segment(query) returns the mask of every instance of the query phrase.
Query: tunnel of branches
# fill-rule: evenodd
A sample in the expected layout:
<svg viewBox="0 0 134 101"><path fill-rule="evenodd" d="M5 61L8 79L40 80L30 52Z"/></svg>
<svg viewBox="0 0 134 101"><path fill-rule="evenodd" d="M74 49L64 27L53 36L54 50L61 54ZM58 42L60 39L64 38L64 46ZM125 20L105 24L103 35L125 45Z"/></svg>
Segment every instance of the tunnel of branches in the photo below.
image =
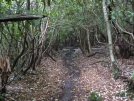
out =
<svg viewBox="0 0 134 101"><path fill-rule="evenodd" d="M69 47L78 48L83 52L81 53L86 54L86 56L90 55L95 54L92 50L92 47L100 47L103 45L108 48L108 38L106 32L105 34L106 29L102 29L104 28L103 22L100 26L96 21L85 22L83 20L83 25L70 25L66 24L60 25L51 25L51 20L50 18L43 15L28 15L23 14L14 16L8 17L10 15L3 15L4 17L0 19L0 55L1 57L8 56L10 57L11 63L12 71L11 75L15 75L13 80L17 78L21 74L25 75L29 70L35 71L36 67L40 62L42 57L46 56L51 58L55 61L53 57L57 51L61 50L64 48ZM114 51L114 55L118 58L123 59L127 59L134 55L133 38L132 36L127 33L130 32L134 34L134 32L133 25L129 24L128 23L126 28L128 32L121 30L120 27L117 22L112 20L111 16L109 16L109 20L111 21L111 26L113 42ZM112 12L111 6L108 6L108 12ZM85 18L87 21L92 18ZM85 16L87 15L82 15Z"/></svg>
<svg viewBox="0 0 134 101"><path fill-rule="evenodd" d="M46 34L45 30L44 30L47 26L49 30L49 28L47 25L47 21L44 17L41 21L44 22L42 28L36 26L36 23L40 23L40 20L35 20L46 16L42 16L36 15L38 16L33 17L33 15L26 15L24 16L19 15L19 17L13 17L8 18L0 20L1 28L0 27L1 33L0 39L1 45L1 55L3 56L7 55L11 57L12 69L13 71L18 73L22 72L24 75L30 69L35 70L35 66L39 63L42 56L49 56L54 55L55 52L62 49L66 47L73 47L80 48L84 55L87 51L90 55L91 53L90 49L91 47L95 47L106 44L107 42L107 35L104 34L101 30L98 25L91 26L89 31L88 32L85 28L71 26L71 27L67 26L59 27L53 29L52 35ZM115 55L119 58L128 58L133 55L133 46L131 43L133 42L131 36L130 36L120 31L119 31L117 27L114 27L115 33L113 41L114 41L114 49ZM31 24L31 23L35 23L35 26L29 27L27 26ZM34 33L34 30L40 30L43 32L38 32ZM121 35L123 34L126 36L125 37ZM19 30L17 30L13 28L17 28ZM6 30L2 29L6 28ZM22 17L21 19L20 16ZM63 33L66 32L68 33ZM90 36L87 35L89 34Z"/></svg>

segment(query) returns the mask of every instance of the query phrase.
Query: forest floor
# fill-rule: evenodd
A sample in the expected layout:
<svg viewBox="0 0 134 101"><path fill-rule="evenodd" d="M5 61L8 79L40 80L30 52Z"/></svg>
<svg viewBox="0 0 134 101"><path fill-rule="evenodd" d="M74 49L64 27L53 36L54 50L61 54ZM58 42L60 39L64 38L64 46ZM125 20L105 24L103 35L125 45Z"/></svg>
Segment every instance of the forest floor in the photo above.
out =
<svg viewBox="0 0 134 101"><path fill-rule="evenodd" d="M56 58L56 62L52 60L52 59L48 57L44 57L41 61L41 65L36 68L36 73L33 73L29 71L25 76L21 76L18 80L16 80L9 85L7 87L7 92L5 101L92 101L90 98L90 94L91 92L95 92L99 94L100 97L101 95L102 101L131 101L128 96L124 93L126 90L126 83L124 83L122 79L115 80L111 74L111 68L109 56L106 52L101 49L100 50L103 54L99 53L91 57L88 57L82 54L79 49L66 48L56 53L56 55L52 58ZM129 58L131 59L118 59L117 62L119 67L122 71L122 75L129 77L131 76L132 70L134 70L134 58ZM125 94L123 97L119 96L116 95L120 93ZM96 51L95 47L93 51ZM99 50L98 48L97 51Z"/></svg>

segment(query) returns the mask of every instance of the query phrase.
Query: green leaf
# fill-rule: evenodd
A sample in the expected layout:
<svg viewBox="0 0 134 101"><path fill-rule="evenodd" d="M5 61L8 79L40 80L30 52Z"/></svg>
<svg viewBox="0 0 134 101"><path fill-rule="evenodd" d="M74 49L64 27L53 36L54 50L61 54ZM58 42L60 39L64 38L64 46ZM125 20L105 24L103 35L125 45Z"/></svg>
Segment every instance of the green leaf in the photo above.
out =
<svg viewBox="0 0 134 101"><path fill-rule="evenodd" d="M125 92L120 92L116 94L116 96L121 97L125 97Z"/></svg>
<svg viewBox="0 0 134 101"><path fill-rule="evenodd" d="M114 21L115 18L116 17L112 15L111 17Z"/></svg>
<svg viewBox="0 0 134 101"><path fill-rule="evenodd" d="M96 100L96 95L95 97L96 93L94 92L93 91L90 95L91 100Z"/></svg>
<svg viewBox="0 0 134 101"><path fill-rule="evenodd" d="M134 94L130 96L130 99L133 100L134 98Z"/></svg>
<svg viewBox="0 0 134 101"><path fill-rule="evenodd" d="M90 99L94 101L102 101L102 99L96 92L92 92L90 95Z"/></svg>
<svg viewBox="0 0 134 101"><path fill-rule="evenodd" d="M32 23L33 26L38 26L40 24L40 20L33 20Z"/></svg>
<svg viewBox="0 0 134 101"><path fill-rule="evenodd" d="M131 75L132 75L133 79L134 77L134 70Z"/></svg>
<svg viewBox="0 0 134 101"><path fill-rule="evenodd" d="M11 2L11 0L5 0L9 5Z"/></svg>

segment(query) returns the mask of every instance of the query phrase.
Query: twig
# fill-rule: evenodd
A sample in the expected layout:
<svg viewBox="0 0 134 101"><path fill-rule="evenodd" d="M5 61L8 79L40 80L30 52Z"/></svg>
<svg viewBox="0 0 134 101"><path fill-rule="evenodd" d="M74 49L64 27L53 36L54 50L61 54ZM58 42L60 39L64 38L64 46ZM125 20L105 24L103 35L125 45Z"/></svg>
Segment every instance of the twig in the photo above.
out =
<svg viewBox="0 0 134 101"><path fill-rule="evenodd" d="M44 53L47 54L52 60L56 62L56 61L51 55L46 52Z"/></svg>

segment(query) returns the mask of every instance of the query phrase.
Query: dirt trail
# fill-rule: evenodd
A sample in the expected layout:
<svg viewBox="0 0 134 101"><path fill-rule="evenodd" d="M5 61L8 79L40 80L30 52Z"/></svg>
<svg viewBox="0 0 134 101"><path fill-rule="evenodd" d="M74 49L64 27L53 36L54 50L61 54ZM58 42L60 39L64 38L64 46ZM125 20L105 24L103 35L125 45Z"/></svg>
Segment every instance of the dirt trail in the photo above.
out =
<svg viewBox="0 0 134 101"><path fill-rule="evenodd" d="M63 63L66 69L67 67L68 71L69 72L67 72L65 81L64 81L62 86L61 89L62 87L62 92L59 96L59 99L62 101L72 101L74 94L73 90L75 86L75 82L76 84L75 79L77 79L80 75L80 71L78 67L76 67L73 61L73 57L74 53L73 55L74 51L73 48L69 48L65 53L62 58L63 58L64 63Z"/></svg>
<svg viewBox="0 0 134 101"><path fill-rule="evenodd" d="M90 57L86 57L78 50L80 49L69 48L64 49L66 50L63 49L56 54L55 58L57 62L53 61L52 59L48 57L44 57L41 61L41 63L39 67L38 67L36 71L36 75L32 75L31 73L27 73L27 75L23 76L18 80L16 80L10 84L7 88L7 92L6 96L5 101L91 101L90 96L91 92L95 92L99 94L101 98L102 97L103 101L131 101L128 96L124 97L116 96L118 93L125 94L126 88L126 83L119 79L120 80L114 80L110 73L109 63L105 62L102 62L105 60L110 62L109 57L104 55L105 54L97 54L94 56ZM122 64L122 66L120 66L120 69L125 70L123 71L130 71L134 70L134 62L133 64L134 59L124 60L122 63L122 60L117 60L118 64ZM125 72L124 73L123 75L129 76L132 74L128 74ZM101 62L96 62L98 61L103 61Z"/></svg>

